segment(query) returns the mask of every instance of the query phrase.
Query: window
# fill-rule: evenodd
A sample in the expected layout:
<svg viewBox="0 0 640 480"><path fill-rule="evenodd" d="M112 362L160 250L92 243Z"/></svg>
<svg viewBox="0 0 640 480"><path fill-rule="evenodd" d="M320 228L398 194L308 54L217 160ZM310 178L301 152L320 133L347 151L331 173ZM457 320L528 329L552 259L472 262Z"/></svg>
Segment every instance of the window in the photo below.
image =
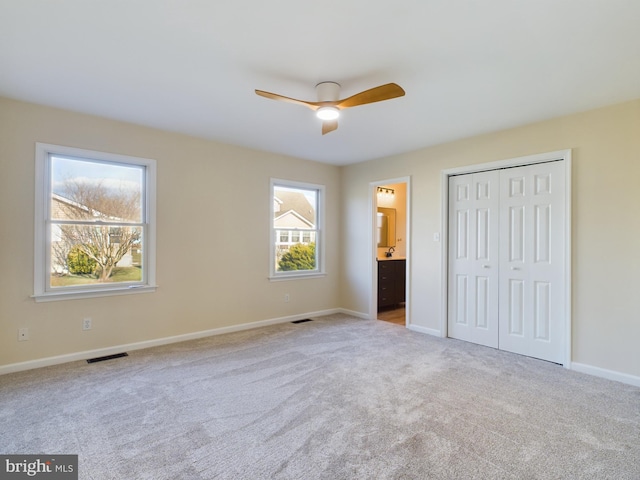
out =
<svg viewBox="0 0 640 480"><path fill-rule="evenodd" d="M314 276L324 274L323 257L323 238L322 233L324 197L324 186L281 180L271 179L271 253L270 260L271 266L270 279L277 279Z"/></svg>
<svg viewBox="0 0 640 480"><path fill-rule="evenodd" d="M39 301L153 291L155 286L155 160L146 159L37 143L36 148L36 202L34 298Z"/></svg>

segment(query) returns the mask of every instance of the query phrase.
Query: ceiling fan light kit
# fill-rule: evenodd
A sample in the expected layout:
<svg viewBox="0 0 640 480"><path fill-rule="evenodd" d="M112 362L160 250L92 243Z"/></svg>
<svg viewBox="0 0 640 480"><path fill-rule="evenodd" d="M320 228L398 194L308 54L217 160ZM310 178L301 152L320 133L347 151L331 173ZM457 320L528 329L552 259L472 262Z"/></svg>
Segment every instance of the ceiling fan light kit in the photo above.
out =
<svg viewBox="0 0 640 480"><path fill-rule="evenodd" d="M400 86L394 83L386 84L363 91L345 99L339 101L340 84L333 82L322 82L316 85L316 89L318 101L314 102L295 99L277 94L260 90L255 90L256 94L270 99L292 103L308 107L316 112L317 117L323 120L322 129L322 134L324 135L337 129L338 125L337 119L342 109L378 102L404 96L405 92Z"/></svg>
<svg viewBox="0 0 640 480"><path fill-rule="evenodd" d="M324 107L320 107L316 112L317 117L323 120L335 120L340 116L340 112L338 108L330 106L326 106Z"/></svg>

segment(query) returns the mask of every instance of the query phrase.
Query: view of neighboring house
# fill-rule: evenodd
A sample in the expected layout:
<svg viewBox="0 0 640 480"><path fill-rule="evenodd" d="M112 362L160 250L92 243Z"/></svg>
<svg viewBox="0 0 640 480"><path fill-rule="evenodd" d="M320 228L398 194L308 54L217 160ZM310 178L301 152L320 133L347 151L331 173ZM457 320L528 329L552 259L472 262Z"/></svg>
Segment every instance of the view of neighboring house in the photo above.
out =
<svg viewBox="0 0 640 480"><path fill-rule="evenodd" d="M316 211L307 198L302 192L288 189L276 189L274 196L274 226L276 230L276 242L277 256L279 257L288 250L291 246L299 243L304 244L314 243L316 239L316 227L315 223L316 215Z"/></svg>

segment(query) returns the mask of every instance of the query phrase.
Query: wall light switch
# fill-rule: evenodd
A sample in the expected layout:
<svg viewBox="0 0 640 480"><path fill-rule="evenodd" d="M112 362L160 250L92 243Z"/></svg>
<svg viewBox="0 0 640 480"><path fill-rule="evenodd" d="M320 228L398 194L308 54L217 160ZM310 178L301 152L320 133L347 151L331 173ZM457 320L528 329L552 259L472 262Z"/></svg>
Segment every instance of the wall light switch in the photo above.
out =
<svg viewBox="0 0 640 480"><path fill-rule="evenodd" d="M435 234L434 232L433 239L435 242L439 242L440 240L440 234L441 233L437 232Z"/></svg>

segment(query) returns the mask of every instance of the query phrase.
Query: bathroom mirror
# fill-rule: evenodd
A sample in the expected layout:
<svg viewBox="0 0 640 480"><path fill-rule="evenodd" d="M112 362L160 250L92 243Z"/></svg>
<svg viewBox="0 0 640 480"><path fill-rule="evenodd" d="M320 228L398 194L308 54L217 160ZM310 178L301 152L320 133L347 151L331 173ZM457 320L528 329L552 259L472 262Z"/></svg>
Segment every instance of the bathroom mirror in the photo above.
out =
<svg viewBox="0 0 640 480"><path fill-rule="evenodd" d="M377 207L377 247L395 247L396 243L396 210L392 208Z"/></svg>

